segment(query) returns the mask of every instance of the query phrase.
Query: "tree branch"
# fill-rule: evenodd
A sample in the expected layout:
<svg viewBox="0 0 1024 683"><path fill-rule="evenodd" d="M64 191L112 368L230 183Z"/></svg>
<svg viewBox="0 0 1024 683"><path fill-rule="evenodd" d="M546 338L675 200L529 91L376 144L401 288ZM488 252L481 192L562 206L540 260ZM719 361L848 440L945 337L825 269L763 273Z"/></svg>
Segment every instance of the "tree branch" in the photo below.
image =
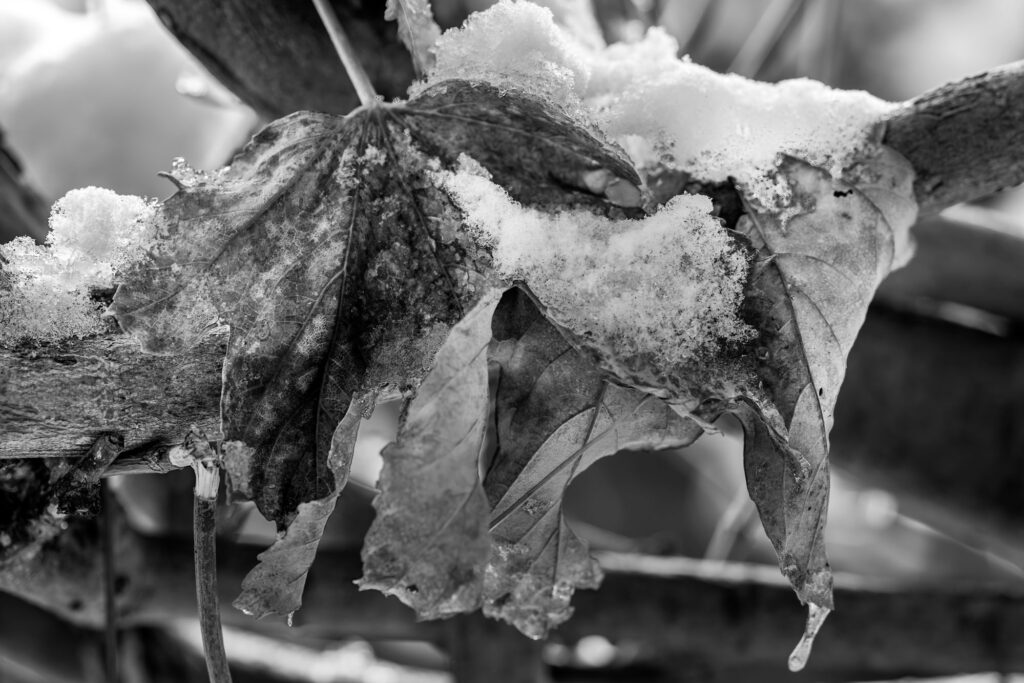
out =
<svg viewBox="0 0 1024 683"><path fill-rule="evenodd" d="M937 88L907 103L889 118L884 142L908 158L917 173L915 191L922 214L933 213L957 203L982 197L1024 181L1024 60Z"/></svg>
<svg viewBox="0 0 1024 683"><path fill-rule="evenodd" d="M900 494L910 493L945 501L952 511L999 525L1019 538L1024 519L1018 493L1024 488L1024 471L1020 466L1024 443L1024 359L1018 342L947 323L875 309L870 314L850 357L832 434L833 462L867 476ZM0 351L0 458L82 456L102 432L118 430L125 436L127 450L113 464L114 471L164 470L166 445L180 443L193 423L211 435L218 432L223 337L213 338L188 356L169 357L141 355L129 338L115 335L20 351ZM971 453L970 467L964 464L963 453ZM977 391L949 389L953 387L978 387Z"/></svg>
<svg viewBox="0 0 1024 683"><path fill-rule="evenodd" d="M713 563L681 558L604 554L600 558L607 575L601 589L575 595L576 615L555 632L555 638L572 644L586 635L601 634L649 665L668 665L685 657L721 674L755 669L769 675L785 672L787 654L802 631L803 608L793 599L791 589L774 567ZM892 678L907 675L944 675L972 671L1024 671L1024 642L1018 636L1024 626L1024 592L991 586L911 586L887 584L841 575L837 579L837 610L815 644L815 653L804 675L808 678ZM360 573L359 551L321 550L312 569L302 608L295 616L299 628L322 636L415 639L443 643L449 630L445 622L416 622L413 613L397 601L373 592L359 592L352 582ZM125 583L117 597L124 626L157 623L173 617L194 617L191 549L185 541L141 538L129 558ZM98 548L82 546L69 565L66 542L59 539L30 560L24 571L39 579L12 583L9 574L0 574L0 587L84 625L98 627L103 621ZM223 544L217 556L223 602L232 599L258 551L253 547ZM230 608L223 615L226 623L253 624L251 619ZM288 628L265 620L260 625L269 635Z"/></svg>
<svg viewBox="0 0 1024 683"><path fill-rule="evenodd" d="M214 337L184 356L153 356L141 354L135 341L119 333L40 347L16 350L0 349L0 458L21 457L76 457L84 455L102 433L118 432L124 435L126 449L133 449L136 458L165 444L179 442L193 423L209 434L219 434L220 369L224 354L225 337Z"/></svg>
<svg viewBox="0 0 1024 683"><path fill-rule="evenodd" d="M1017 321L1024 321L1024 239L1007 230L994 229L991 225L1002 220L996 211L972 207L955 210L956 215L931 216L917 223L911 231L918 244L916 254L908 265L894 272L883 282L876 295L876 300L901 309L913 309L921 301L958 303Z"/></svg>

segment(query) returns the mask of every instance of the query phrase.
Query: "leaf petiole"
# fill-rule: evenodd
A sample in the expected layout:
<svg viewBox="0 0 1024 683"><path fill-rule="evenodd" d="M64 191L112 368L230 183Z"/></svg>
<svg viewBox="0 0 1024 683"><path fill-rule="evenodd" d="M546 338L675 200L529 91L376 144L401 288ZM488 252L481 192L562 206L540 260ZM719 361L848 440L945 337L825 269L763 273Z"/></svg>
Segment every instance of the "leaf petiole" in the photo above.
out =
<svg viewBox="0 0 1024 683"><path fill-rule="evenodd" d="M368 106L378 102L379 98L349 39L345 33L337 16L328 0L313 0L314 5L337 53L342 62L362 105Z"/></svg>
<svg viewBox="0 0 1024 683"><path fill-rule="evenodd" d="M177 466L191 465L195 473L194 504L194 557L197 601L201 632L210 683L231 683L231 677L224 647L217 588L216 539L216 502L220 484L220 461L219 452L214 450L205 436L194 427L182 445L173 448L169 455L170 462Z"/></svg>
<svg viewBox="0 0 1024 683"><path fill-rule="evenodd" d="M210 683L231 683L231 677L224 647L217 590L216 559L216 499L220 481L219 467L214 463L208 463L197 460L193 466L196 477L194 505L194 552L197 599L201 631Z"/></svg>

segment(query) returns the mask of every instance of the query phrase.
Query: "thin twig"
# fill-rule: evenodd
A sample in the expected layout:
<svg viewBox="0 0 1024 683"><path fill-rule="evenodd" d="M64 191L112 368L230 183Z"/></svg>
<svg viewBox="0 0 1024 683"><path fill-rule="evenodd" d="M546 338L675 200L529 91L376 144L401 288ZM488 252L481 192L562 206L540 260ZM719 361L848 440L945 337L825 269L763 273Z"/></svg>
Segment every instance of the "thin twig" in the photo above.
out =
<svg viewBox="0 0 1024 683"><path fill-rule="evenodd" d="M379 100L378 96L369 78L336 15L328 0L312 0L315 7L342 62L362 105L367 106L374 104Z"/></svg>
<svg viewBox="0 0 1024 683"><path fill-rule="evenodd" d="M196 591L202 637L207 663L208 674L211 683L231 683L231 677L224 647L217 588L216 549L216 499L220 481L219 469L216 464L197 460L193 466L196 476L194 507L194 552Z"/></svg>

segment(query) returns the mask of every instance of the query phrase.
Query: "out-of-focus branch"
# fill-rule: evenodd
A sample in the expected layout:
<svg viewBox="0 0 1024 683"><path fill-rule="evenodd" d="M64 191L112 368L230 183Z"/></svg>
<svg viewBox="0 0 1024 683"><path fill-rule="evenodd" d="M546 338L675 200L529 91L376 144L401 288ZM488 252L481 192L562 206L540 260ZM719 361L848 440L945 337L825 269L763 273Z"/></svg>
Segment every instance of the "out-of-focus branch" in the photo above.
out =
<svg viewBox="0 0 1024 683"><path fill-rule="evenodd" d="M942 86L908 102L888 119L884 142L908 158L917 173L915 192L923 214L933 213L957 203L985 196L1024 181L1024 60Z"/></svg>
<svg viewBox="0 0 1024 683"><path fill-rule="evenodd" d="M832 434L832 461L867 484L887 488L909 503L911 496L931 500L950 517L963 521L966 539L980 542L983 529L1001 529L1024 559L1024 510L1020 493L1024 488L1024 346L1019 339L1000 337L944 322L875 309L868 317L848 360L847 376L838 400Z"/></svg>
<svg viewBox="0 0 1024 683"><path fill-rule="evenodd" d="M918 244L916 255L907 266L891 274L881 285L875 300L900 308L914 307L916 301L954 302L1019 321L1024 321L1024 239L1007 231L994 229L989 224L1003 219L995 212L983 208L968 212L960 211L958 216L931 216L917 223L912 232Z"/></svg>
<svg viewBox="0 0 1024 683"><path fill-rule="evenodd" d="M768 674L785 671L786 656L802 629L803 611L775 568L680 559L605 553L600 559L608 574L601 589L575 595L576 614L554 634L570 644L587 635L601 634L649 665L662 665L687 657L727 676L729 672L761 668ZM818 639L806 676L810 678L888 678L906 675L943 675L973 671L1024 671L1024 590L981 586L894 586L841 575L837 580L837 610ZM320 551L304 595L304 607L296 615L299 631L334 636L361 634L367 637L417 639L443 643L449 629L444 622L416 622L411 612L397 601L373 592L359 592L352 582L359 572L358 551ZM159 623L173 617L194 615L191 549L185 541L141 539L118 598L123 625ZM75 618L81 625L100 625L102 594L96 587L98 549L73 558L79 567L49 572L48 564L67 564L60 545L44 548L26 567L42 579L12 584L4 577L2 587L55 612ZM224 544L218 554L223 602L230 600L255 559L257 548ZM252 623L248 617L227 608L224 613L225 623ZM68 598L76 601L77 608L69 611Z"/></svg>

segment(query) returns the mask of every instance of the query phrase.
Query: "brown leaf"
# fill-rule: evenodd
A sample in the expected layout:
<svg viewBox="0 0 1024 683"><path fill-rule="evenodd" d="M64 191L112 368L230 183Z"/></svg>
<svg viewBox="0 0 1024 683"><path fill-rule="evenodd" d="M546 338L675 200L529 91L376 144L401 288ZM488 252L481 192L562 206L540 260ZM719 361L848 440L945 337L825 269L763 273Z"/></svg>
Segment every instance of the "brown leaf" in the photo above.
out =
<svg viewBox="0 0 1024 683"><path fill-rule="evenodd" d="M703 431L694 420L683 418L659 398L612 383L592 361L575 350L521 292L513 290L505 296L496 314L491 359L498 367L495 412L498 445L485 476L484 487L491 505L490 529L494 544L484 582L485 614L506 620L530 637L539 638L571 616L570 600L576 588L596 588L602 576L585 543L568 526L561 512L562 497L571 480L599 459L626 450L652 450L690 445Z"/></svg>
<svg viewBox="0 0 1024 683"><path fill-rule="evenodd" d="M243 578L241 595L233 602L233 606L247 614L260 618L272 614L290 615L301 607L304 586L327 522L336 505L338 497L349 476L359 425L365 411L364 402L356 399L350 405L345 415L334 431L328 461L336 486L334 492L321 499L300 503L294 517L273 545L258 555L258 564Z"/></svg>
<svg viewBox="0 0 1024 683"><path fill-rule="evenodd" d="M453 328L411 405L396 442L383 450L384 463L379 482L380 493L373 502L378 515L367 534L363 548L364 576L359 586L397 596L424 618L437 618L476 609L480 602L482 572L490 547L487 531L487 504L478 475L478 465L486 431L489 398L487 350L491 338L490 323L498 298L498 291L482 299L476 308Z"/></svg>
<svg viewBox="0 0 1024 683"><path fill-rule="evenodd" d="M745 429L745 465L749 490L779 556L781 569L793 584L801 600L832 608L832 579L823 537L828 503L828 436L833 420L833 410L845 372L846 360L879 282L893 269L895 248L903 246L905 230L913 221L912 171L906 161L884 149L860 170L861 182L856 186L830 178L829 174L794 158L786 159L780 171L793 190L793 203L800 212L789 218L751 206L736 228L748 237L758 254L747 286L746 311L761 334L755 352L758 373L782 422L773 425L764 410L751 410L749 401L738 412Z"/></svg>
<svg viewBox="0 0 1024 683"><path fill-rule="evenodd" d="M605 206L604 199L585 190L584 175L603 168L635 184L639 178L618 152L543 102L481 85L451 81L436 85L409 102L369 106L344 117L301 112L272 123L221 173L178 178L180 191L158 208L154 229L158 236L147 260L125 276L111 307L120 324L153 353L170 353L189 347L218 324L230 326L222 404L223 435L241 458L232 465L234 489L252 496L262 513L285 530L303 503L328 500L341 485L328 460L332 434L354 397L385 391L414 391L451 328L493 283L487 252L469 236L454 205L435 179L435 171L453 168L463 153L476 160L519 201L534 206L564 205Z"/></svg>

